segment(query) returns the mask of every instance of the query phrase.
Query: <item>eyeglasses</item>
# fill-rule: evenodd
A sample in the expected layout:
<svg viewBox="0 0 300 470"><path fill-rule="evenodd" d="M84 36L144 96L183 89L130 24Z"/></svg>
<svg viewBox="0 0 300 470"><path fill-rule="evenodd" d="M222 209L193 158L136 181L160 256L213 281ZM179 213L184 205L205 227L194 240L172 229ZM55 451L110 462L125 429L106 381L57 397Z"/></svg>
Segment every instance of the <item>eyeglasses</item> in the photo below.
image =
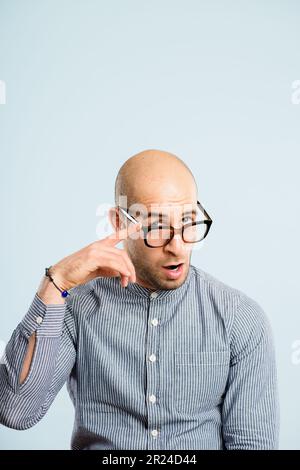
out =
<svg viewBox="0 0 300 470"><path fill-rule="evenodd" d="M156 223L140 228L144 233L144 244L150 248L162 247L168 244L173 238L176 233L180 233L182 238L185 243L196 243L202 241L207 235L212 224L212 220L199 201L197 201L197 206L205 217L204 220L196 221L182 225L179 229L169 225L163 225L160 221L158 226L156 226L157 222ZM117 207L132 223L138 224L139 222L127 212L128 211L118 205Z"/></svg>

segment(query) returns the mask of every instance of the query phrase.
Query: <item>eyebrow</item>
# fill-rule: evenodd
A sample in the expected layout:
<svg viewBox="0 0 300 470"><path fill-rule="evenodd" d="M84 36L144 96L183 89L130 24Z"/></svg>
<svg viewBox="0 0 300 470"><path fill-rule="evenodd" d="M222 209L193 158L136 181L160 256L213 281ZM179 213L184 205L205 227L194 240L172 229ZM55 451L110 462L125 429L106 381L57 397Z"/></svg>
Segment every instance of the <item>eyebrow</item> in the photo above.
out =
<svg viewBox="0 0 300 470"><path fill-rule="evenodd" d="M167 214L163 214L160 212L148 212L148 215L144 217L146 218L153 217L159 217L159 219L167 219L168 217L168 215ZM184 211L186 212L182 213L182 216L192 214L192 215L196 215L197 211L194 209L195 210Z"/></svg>

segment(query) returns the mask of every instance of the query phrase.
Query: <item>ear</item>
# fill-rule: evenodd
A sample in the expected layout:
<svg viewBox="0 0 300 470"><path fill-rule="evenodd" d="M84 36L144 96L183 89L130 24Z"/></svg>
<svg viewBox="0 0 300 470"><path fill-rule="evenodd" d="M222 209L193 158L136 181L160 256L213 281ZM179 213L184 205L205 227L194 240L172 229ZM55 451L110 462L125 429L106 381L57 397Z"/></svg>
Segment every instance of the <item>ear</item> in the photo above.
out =
<svg viewBox="0 0 300 470"><path fill-rule="evenodd" d="M123 228L124 224L121 220L119 216L119 212L116 207L114 207L109 209L109 219L115 231L119 230Z"/></svg>

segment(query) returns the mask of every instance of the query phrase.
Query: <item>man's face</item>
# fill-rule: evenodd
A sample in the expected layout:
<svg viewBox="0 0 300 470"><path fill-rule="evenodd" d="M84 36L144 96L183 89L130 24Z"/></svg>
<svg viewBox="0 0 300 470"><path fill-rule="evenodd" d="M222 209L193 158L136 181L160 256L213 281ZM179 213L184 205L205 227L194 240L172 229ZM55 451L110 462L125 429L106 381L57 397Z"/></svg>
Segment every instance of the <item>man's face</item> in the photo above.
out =
<svg viewBox="0 0 300 470"><path fill-rule="evenodd" d="M161 289L173 289L177 288L183 284L188 274L189 269L193 243L185 243L182 238L181 232L176 233L172 240L164 246L152 248L145 245L143 237L143 233L141 230L139 239L127 239L124 243L124 247L128 253L135 267L137 279L137 283L152 290ZM129 208L128 212L136 219L142 223L144 227L150 226L154 228L165 226L172 226L178 228L195 220L197 216L197 206L195 200L190 198L178 203L159 204L153 203L141 204L143 210L141 214L136 210L138 205L134 204L133 211ZM165 267L172 265L180 265L176 270ZM154 236L160 237L159 232L152 232Z"/></svg>

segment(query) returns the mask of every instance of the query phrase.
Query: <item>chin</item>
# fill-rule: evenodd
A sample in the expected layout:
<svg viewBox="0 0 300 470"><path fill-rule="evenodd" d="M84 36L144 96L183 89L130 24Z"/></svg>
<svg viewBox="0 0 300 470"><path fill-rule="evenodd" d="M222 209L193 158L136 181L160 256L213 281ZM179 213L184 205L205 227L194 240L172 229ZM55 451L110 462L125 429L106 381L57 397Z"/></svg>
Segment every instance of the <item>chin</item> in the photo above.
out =
<svg viewBox="0 0 300 470"><path fill-rule="evenodd" d="M186 279L186 274L182 279L178 280L162 280L160 284L162 286L159 288L164 289L175 289L179 287L184 283Z"/></svg>

